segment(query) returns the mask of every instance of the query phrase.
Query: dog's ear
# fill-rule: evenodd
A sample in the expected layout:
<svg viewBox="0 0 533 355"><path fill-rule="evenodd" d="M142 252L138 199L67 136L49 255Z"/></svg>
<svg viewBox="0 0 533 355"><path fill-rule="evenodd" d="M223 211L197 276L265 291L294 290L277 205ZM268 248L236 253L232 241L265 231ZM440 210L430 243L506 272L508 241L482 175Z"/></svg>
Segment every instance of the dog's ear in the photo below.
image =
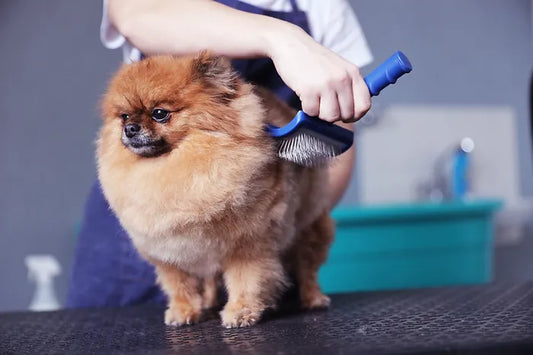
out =
<svg viewBox="0 0 533 355"><path fill-rule="evenodd" d="M227 99L231 99L236 95L239 83L238 75L232 68L230 60L224 57L212 55L212 54L206 51L202 51L193 58L192 64L193 80L202 80L210 86L214 87L222 91Z"/></svg>

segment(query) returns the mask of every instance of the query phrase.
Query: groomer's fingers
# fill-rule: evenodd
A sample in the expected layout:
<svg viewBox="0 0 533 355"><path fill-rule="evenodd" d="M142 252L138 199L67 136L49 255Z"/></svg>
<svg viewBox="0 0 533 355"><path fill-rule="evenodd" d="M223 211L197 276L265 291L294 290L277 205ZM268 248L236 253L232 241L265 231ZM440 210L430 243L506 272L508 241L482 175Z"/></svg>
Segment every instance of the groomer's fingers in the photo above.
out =
<svg viewBox="0 0 533 355"><path fill-rule="evenodd" d="M312 93L308 93L301 97L302 110L308 115L314 117L318 116L319 115L320 105L320 99L318 95Z"/></svg>
<svg viewBox="0 0 533 355"><path fill-rule="evenodd" d="M354 115L354 100L352 80L352 76L346 71L343 76L337 81L337 88L336 92L340 114L339 118L342 120L348 120L353 119Z"/></svg>
<svg viewBox="0 0 533 355"><path fill-rule="evenodd" d="M370 93L366 84L360 75L359 77L354 80L352 88L353 92L354 112L352 119L343 119L344 122L353 122L357 121L361 118L370 110L371 106L371 98Z"/></svg>
<svg viewBox="0 0 533 355"><path fill-rule="evenodd" d="M335 90L328 90L321 95L320 100L319 118L326 121L333 122L339 120L340 116L340 111L338 99Z"/></svg>

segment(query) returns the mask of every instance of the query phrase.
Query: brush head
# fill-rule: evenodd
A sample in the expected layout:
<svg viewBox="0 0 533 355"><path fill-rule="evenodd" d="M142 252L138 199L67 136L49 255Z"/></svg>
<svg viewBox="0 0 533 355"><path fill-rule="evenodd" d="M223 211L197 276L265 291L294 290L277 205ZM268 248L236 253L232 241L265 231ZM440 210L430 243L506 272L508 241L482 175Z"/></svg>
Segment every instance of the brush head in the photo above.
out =
<svg viewBox="0 0 533 355"><path fill-rule="evenodd" d="M350 148L353 143L353 132L339 126L308 116L300 110L293 120L287 125L281 128L273 126L268 127L269 134L276 139L278 146L278 156L281 158L303 166L312 167L323 165L333 158L341 154Z"/></svg>
<svg viewBox="0 0 533 355"><path fill-rule="evenodd" d="M333 158L343 153L345 150L342 145L332 144L308 132L300 132L287 139L281 139L278 144L278 156L283 159L307 167L314 167L324 165Z"/></svg>

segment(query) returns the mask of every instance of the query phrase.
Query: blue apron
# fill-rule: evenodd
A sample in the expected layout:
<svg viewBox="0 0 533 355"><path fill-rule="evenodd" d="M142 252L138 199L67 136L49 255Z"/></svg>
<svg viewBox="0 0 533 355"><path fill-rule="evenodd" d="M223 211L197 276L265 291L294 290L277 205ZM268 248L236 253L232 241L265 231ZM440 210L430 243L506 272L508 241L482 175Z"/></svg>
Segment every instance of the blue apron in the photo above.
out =
<svg viewBox="0 0 533 355"><path fill-rule="evenodd" d="M88 197L75 253L66 305L68 307L87 307L120 306L144 303L166 303L165 296L155 282L155 274L153 266L140 257L104 197L99 183L95 182ZM267 58L233 60L233 66L247 81L269 88L280 98L296 109L300 109L300 102L296 94L285 85L277 73L271 60ZM219 0L218 2L242 11L270 16L295 24L310 33L306 13L299 10L295 0L291 0L292 12L269 11L237 0Z"/></svg>

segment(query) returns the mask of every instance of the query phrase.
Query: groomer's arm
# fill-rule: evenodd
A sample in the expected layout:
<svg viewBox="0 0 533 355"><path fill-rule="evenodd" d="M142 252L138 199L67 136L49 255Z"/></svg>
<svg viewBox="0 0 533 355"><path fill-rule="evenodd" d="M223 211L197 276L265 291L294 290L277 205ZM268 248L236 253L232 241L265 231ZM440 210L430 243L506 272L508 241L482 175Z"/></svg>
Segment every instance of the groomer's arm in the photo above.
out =
<svg viewBox="0 0 533 355"><path fill-rule="evenodd" d="M270 17L252 14L236 10L213 1L204 0L108 0L108 13L111 21L118 30L124 36L145 54L149 55L169 53L174 54L186 54L208 49L216 54L232 57L241 57L246 58L260 56L270 56L275 38L285 36L289 33L300 31L297 27L291 25Z"/></svg>

